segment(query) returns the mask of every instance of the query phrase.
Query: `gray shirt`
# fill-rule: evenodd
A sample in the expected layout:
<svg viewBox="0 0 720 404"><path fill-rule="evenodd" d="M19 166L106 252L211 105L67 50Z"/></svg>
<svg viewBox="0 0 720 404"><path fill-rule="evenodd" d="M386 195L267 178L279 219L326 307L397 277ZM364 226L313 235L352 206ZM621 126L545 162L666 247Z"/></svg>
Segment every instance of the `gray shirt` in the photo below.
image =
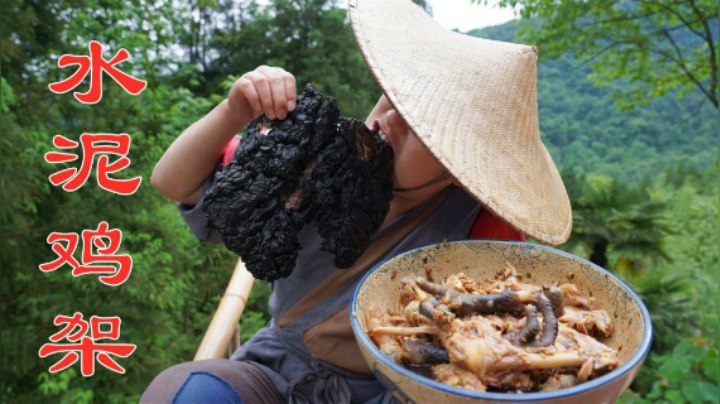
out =
<svg viewBox="0 0 720 404"><path fill-rule="evenodd" d="M320 237L314 224L306 225L299 234L301 245L295 268L289 277L274 281L268 307L273 320L264 328L259 331L233 355L233 359L250 361L261 367L271 379L283 397L292 403L378 403L390 401L390 396L385 388L371 375L361 375L312 357L302 341L303 332L349 304L353 292L362 276L376 264L399 253L421 246L447 240L465 239L480 210L479 204L462 189L452 186L442 191L424 203L403 214L378 230L372 239L376 240L422 214L429 214L426 219L408 233L383 256L377 257L367 269L333 293L320 304L305 312L288 326L281 328L277 326L277 321L294 305L315 289L318 284L337 273L337 268L333 265L334 256L319 249ZM180 204L179 209L195 235L202 241L222 242L220 235L207 227L201 201L193 207ZM213 175L204 184L205 192L213 185Z"/></svg>

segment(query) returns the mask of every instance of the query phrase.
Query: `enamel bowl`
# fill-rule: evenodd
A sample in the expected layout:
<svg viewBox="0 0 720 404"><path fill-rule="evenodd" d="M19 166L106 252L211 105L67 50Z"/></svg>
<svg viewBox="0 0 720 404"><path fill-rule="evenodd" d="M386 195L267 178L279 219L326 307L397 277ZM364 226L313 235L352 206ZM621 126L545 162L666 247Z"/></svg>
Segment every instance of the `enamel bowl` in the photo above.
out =
<svg viewBox="0 0 720 404"><path fill-rule="evenodd" d="M481 240L466 240L426 246L403 253L377 265L362 279L355 292L351 304L351 323L365 359L379 380L391 391L399 403L531 403L590 404L613 403L631 383L651 346L652 327L648 311L637 295L622 281L607 271L577 256L548 247L527 243ZM430 269L434 280L440 280L451 274L461 272L472 278L489 278L505 267L506 262L511 263L525 279L539 285L558 283L574 283L583 295L593 297L595 309L605 309L613 318L614 335L601 341L618 351L622 364L615 370L598 378L561 390L521 394L473 391L447 385L419 375L401 366L382 354L366 334L365 312L375 308L385 310L398 307L401 288L399 280L408 275L425 276Z"/></svg>

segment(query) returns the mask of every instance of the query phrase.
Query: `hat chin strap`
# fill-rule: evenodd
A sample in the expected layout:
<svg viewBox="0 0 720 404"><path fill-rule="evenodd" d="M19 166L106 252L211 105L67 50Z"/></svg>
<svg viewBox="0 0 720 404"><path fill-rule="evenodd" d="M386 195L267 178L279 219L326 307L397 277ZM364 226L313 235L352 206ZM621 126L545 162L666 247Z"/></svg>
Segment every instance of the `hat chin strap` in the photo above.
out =
<svg viewBox="0 0 720 404"><path fill-rule="evenodd" d="M415 187L407 188L393 188L393 192L411 192L423 189L433 185L451 178L450 173L444 172L434 179L424 184Z"/></svg>

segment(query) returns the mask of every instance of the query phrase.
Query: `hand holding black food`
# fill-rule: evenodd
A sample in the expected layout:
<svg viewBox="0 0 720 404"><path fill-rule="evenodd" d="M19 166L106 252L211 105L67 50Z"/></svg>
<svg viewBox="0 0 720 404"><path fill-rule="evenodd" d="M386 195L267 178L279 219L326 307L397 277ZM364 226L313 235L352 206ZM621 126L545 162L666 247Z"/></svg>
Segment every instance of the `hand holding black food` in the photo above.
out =
<svg viewBox="0 0 720 404"><path fill-rule="evenodd" d="M382 223L388 211L392 193L392 149L360 121L341 116L334 99L324 97L309 85L297 101L297 109L283 120L256 119L248 125L248 129L230 164L217 174L215 186L207 193L203 206L209 225L220 232L227 247L241 256L250 272L258 279L271 280L289 276L294 267L300 245L297 234L306 223L315 222L322 240L321 250L334 254L336 267L345 268L352 266L369 244L372 236ZM260 134L260 128L271 123L272 129L268 136Z"/></svg>

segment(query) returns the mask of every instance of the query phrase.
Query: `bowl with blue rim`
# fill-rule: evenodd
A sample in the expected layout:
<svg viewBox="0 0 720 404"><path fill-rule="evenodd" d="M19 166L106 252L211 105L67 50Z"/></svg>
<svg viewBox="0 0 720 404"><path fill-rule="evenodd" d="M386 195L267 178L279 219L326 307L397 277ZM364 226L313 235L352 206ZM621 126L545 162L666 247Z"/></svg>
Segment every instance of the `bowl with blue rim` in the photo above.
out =
<svg viewBox="0 0 720 404"><path fill-rule="evenodd" d="M375 265L360 281L353 295L350 309L351 325L364 357L373 373L392 393L398 403L534 403L589 404L613 403L631 383L649 351L652 338L652 325L648 311L636 293L620 279L601 267L572 254L548 247L529 243L491 240L463 240L423 246L400 254ZM569 386L547 391L495 390L491 388L481 391L439 381L427 372L418 372L398 362L379 348L370 336L379 313L393 313L402 315L401 295L403 291L403 279L418 279L441 280L451 275L462 273L471 279L488 279L496 277L509 265L515 268L525 282L540 286L571 284L579 294L592 300L593 310L605 310L612 324L612 335L597 339L616 352L617 364L611 371ZM450 354L449 362L462 368L466 363ZM406 340L411 337L395 337Z"/></svg>

